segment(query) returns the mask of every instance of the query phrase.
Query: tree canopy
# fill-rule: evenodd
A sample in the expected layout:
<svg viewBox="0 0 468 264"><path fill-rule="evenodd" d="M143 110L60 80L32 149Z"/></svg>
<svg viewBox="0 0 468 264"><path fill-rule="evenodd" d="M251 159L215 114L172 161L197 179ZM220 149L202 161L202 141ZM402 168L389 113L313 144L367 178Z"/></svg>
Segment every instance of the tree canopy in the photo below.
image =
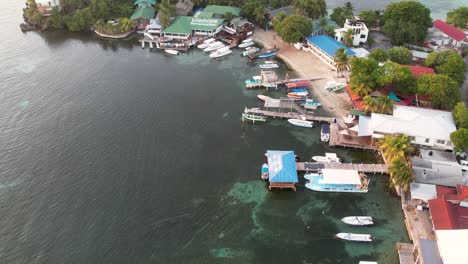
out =
<svg viewBox="0 0 468 264"><path fill-rule="evenodd" d="M378 147L380 151L382 151L384 157L386 161L391 162L398 160L405 160L406 156L412 153L414 149L412 145L408 136L403 134L397 134L393 135L387 135L382 139L378 142Z"/></svg>
<svg viewBox="0 0 468 264"><path fill-rule="evenodd" d="M384 50L381 48L377 48L371 52L369 56L369 58L375 59L376 61L381 62L386 62L388 59L388 55L385 50Z"/></svg>
<svg viewBox="0 0 468 264"><path fill-rule="evenodd" d="M468 6L462 6L447 13L446 22L460 28L468 29Z"/></svg>
<svg viewBox="0 0 468 264"><path fill-rule="evenodd" d="M458 128L467 128L468 130L468 110L464 102L460 102L456 104L454 109L452 112L455 122Z"/></svg>
<svg viewBox="0 0 468 264"><path fill-rule="evenodd" d="M407 65L411 63L412 59L412 55L410 50L404 47L393 47L388 50L388 55L390 60L397 63L401 64L405 64Z"/></svg>
<svg viewBox="0 0 468 264"><path fill-rule="evenodd" d="M274 27L279 36L285 41L289 43L293 43L298 42L305 36L310 35L312 28L312 24L311 20L299 15L291 15L280 22Z"/></svg>
<svg viewBox="0 0 468 264"><path fill-rule="evenodd" d="M455 147L455 150L460 151L464 151L468 149L468 129L466 128L461 128L451 133L450 138Z"/></svg>
<svg viewBox="0 0 468 264"><path fill-rule="evenodd" d="M346 19L345 10L343 7L337 7L335 8L334 8L331 15L330 16L331 19L336 22L340 26L344 24Z"/></svg>
<svg viewBox="0 0 468 264"><path fill-rule="evenodd" d="M341 73L341 76L343 76L343 72L347 70L349 68L350 64L350 59L348 55L347 56L347 51L343 48L341 47L337 49L335 53L335 64L337 69L337 73Z"/></svg>
<svg viewBox="0 0 468 264"><path fill-rule="evenodd" d="M381 15L381 11L379 10L364 10L359 13L359 17L365 21L366 25L370 28L379 27L380 25Z"/></svg>
<svg viewBox="0 0 468 264"><path fill-rule="evenodd" d="M446 74L454 80L460 85L462 85L465 79L465 74L467 67L462 58L456 51L452 50L447 50L439 52L433 52L429 54L425 62L426 66L435 68L436 72L442 74Z"/></svg>
<svg viewBox="0 0 468 264"><path fill-rule="evenodd" d="M377 70L379 67L377 61L371 58L370 59L358 58L354 58L351 63L351 69L352 69L350 77L350 87L352 91L362 96L364 95L357 91L357 89L362 83L372 91L375 90L378 86L377 80L379 72Z"/></svg>
<svg viewBox="0 0 468 264"><path fill-rule="evenodd" d="M406 66L402 65L392 62L386 62L385 64L378 68L378 72L377 79L378 84L382 86L386 86L393 85L394 89L404 94L408 94L413 93L416 89L416 80L410 69Z"/></svg>
<svg viewBox="0 0 468 264"><path fill-rule="evenodd" d="M265 25L267 21L265 17L266 2L265 2L261 0L246 0L243 4L237 3L240 4L241 9L241 13L243 16L256 23L263 26Z"/></svg>
<svg viewBox="0 0 468 264"><path fill-rule="evenodd" d="M309 17L313 19L317 19L317 18L325 16L327 13L325 0L294 0L293 3L292 3L296 14L297 14Z"/></svg>
<svg viewBox="0 0 468 264"><path fill-rule="evenodd" d="M424 41L427 35L427 30L432 24L432 20L430 16L430 10L421 3L414 1L403 1L389 4L385 10L383 18L384 22L382 30L391 38L392 43L397 44L409 43L414 44Z"/></svg>
<svg viewBox="0 0 468 264"><path fill-rule="evenodd" d="M452 110L455 106L461 99L461 95L460 90L457 83L449 77L445 75L440 74L436 74L430 75L423 74L418 77L417 83L417 91L422 94L430 97L432 102L433 106L444 109L448 110Z"/></svg>

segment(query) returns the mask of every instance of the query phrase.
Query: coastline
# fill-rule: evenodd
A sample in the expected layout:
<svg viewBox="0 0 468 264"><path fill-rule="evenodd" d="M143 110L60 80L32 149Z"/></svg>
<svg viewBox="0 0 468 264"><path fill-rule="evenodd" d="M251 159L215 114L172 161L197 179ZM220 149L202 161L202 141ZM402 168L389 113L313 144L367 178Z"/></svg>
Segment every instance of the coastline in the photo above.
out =
<svg viewBox="0 0 468 264"><path fill-rule="evenodd" d="M338 92L331 92L323 89L328 81L346 82L345 78L337 77L336 72L322 62L310 52L297 50L295 47L282 41L279 36L278 37L274 31L265 31L259 28L256 28L252 38L257 42L261 44L266 48L273 48L276 46L279 50L277 56L282 60L293 70L298 73L300 78L323 78L312 82L312 88L309 89L313 99L318 101L323 104L319 110L321 112L323 111L330 116L338 117L347 116L349 110L352 106L350 99L344 89Z"/></svg>
<svg viewBox="0 0 468 264"><path fill-rule="evenodd" d="M110 35L98 32L97 30L94 30L94 33L101 37L105 38L116 39L122 39L127 37L133 33L135 32L135 30L131 30L121 34L114 35Z"/></svg>

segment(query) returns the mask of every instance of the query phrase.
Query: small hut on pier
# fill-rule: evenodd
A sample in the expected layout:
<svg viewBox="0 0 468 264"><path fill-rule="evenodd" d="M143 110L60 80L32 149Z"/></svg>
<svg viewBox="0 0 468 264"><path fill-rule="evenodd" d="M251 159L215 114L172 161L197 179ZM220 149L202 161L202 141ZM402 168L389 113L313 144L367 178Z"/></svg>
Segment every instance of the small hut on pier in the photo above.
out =
<svg viewBox="0 0 468 264"><path fill-rule="evenodd" d="M292 189L296 191L295 183L299 182L296 168L296 164L295 155L293 151L281 151L267 150L267 158L269 169L269 189L276 188L281 188L279 189L288 188Z"/></svg>

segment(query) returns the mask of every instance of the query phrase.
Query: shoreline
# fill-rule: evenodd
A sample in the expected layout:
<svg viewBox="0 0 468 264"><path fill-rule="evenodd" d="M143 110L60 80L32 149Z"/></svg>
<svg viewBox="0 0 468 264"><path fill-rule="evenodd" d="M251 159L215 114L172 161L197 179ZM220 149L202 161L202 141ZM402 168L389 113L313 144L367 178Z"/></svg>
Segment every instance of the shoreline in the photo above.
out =
<svg viewBox="0 0 468 264"><path fill-rule="evenodd" d="M309 88L313 99L319 101L322 105L317 111L324 112L329 116L338 117L347 116L350 108L352 108L352 104L347 94L344 89L336 93L328 91L323 88L328 81L345 82L345 78L336 76L336 72L326 65L311 53L303 50L298 50L293 46L282 41L278 35L273 31L265 31L259 28L256 28L252 38L266 48L270 49L275 47L279 48L277 57L282 60L293 70L297 73L300 78L323 78L319 80L312 81L312 87Z"/></svg>

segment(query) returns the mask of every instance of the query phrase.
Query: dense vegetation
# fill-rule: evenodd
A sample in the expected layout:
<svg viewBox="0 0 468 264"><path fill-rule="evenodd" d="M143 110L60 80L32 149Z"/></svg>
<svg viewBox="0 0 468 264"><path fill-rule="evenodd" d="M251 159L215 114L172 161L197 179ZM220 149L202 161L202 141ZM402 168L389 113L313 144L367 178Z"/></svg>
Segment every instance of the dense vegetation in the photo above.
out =
<svg viewBox="0 0 468 264"><path fill-rule="evenodd" d="M446 75L450 77L454 80L460 85L462 85L465 79L465 73L467 69L467 66L457 52L453 50L444 50L446 51L437 52L435 51L429 54L425 62L425 66L431 67L435 69L437 73Z"/></svg>
<svg viewBox="0 0 468 264"><path fill-rule="evenodd" d="M333 20L340 26L342 26L345 22L346 19L354 17L353 16L353 14L354 8L351 3L352 2L346 2L344 6L342 7L338 7L334 8L330 17Z"/></svg>
<svg viewBox="0 0 468 264"><path fill-rule="evenodd" d="M468 150L468 110L464 102L460 102L456 104L456 105L452 113L457 126L458 130L454 132L450 135L451 140L458 151L464 151Z"/></svg>
<svg viewBox="0 0 468 264"><path fill-rule="evenodd" d="M462 28L467 29L468 27L468 6L464 6L453 10L447 13L446 22L455 26L464 29Z"/></svg>
<svg viewBox="0 0 468 264"><path fill-rule="evenodd" d="M303 16L297 15L291 15L276 23L275 29L278 34L285 42L292 43L298 42L305 36L310 35L312 28L312 24L311 20Z"/></svg>
<svg viewBox="0 0 468 264"><path fill-rule="evenodd" d="M402 45L400 44L407 43L416 44L425 40L428 28L432 26L432 20L430 16L430 10L421 3L414 1L403 1L389 4L384 12L383 21L383 32L389 36L393 44Z"/></svg>

